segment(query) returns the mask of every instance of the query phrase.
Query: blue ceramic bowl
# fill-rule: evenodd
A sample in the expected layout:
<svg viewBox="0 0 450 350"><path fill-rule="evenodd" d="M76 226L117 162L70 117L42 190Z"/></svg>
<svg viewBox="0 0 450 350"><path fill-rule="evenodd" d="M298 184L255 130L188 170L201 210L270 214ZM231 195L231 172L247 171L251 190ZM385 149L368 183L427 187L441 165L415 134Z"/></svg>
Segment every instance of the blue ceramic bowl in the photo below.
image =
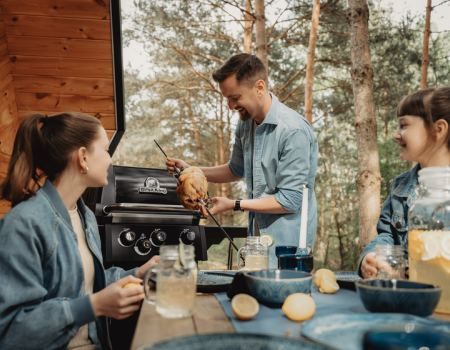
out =
<svg viewBox="0 0 450 350"><path fill-rule="evenodd" d="M281 270L262 270L258 271L244 272L245 279L250 295L257 299L261 303L270 307L277 308L281 307L288 296L295 293L301 293L310 294L313 276L309 273L299 271Z"/></svg>
<svg viewBox="0 0 450 350"><path fill-rule="evenodd" d="M309 273L314 269L314 261L312 255L290 254L286 254L278 256L278 268L284 270L288 270L303 271Z"/></svg>
<svg viewBox="0 0 450 350"><path fill-rule="evenodd" d="M424 349L433 350L450 349L450 334L437 330L432 327L426 326L419 326L412 323L406 323L408 324L396 325L392 325L383 327L379 327L366 332L363 337L363 350L415 350Z"/></svg>
<svg viewBox="0 0 450 350"><path fill-rule="evenodd" d="M434 285L425 284L416 282L400 280L384 280L373 279L357 281L355 284L358 294L364 306L367 310L372 312L397 313L406 313L424 317L432 314L438 303L442 293L442 289Z"/></svg>

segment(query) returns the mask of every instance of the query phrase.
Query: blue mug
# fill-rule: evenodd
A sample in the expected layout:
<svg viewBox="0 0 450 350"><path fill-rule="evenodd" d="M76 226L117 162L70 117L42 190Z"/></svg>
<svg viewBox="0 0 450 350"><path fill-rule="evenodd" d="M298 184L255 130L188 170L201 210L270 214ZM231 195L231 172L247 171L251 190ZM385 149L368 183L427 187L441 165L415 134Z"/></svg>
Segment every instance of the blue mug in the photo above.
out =
<svg viewBox="0 0 450 350"><path fill-rule="evenodd" d="M279 269L285 270L289 270L302 271L310 273L314 268L313 256L311 255L289 254L285 254L278 257L278 261Z"/></svg>
<svg viewBox="0 0 450 350"><path fill-rule="evenodd" d="M289 254L296 254L298 247L296 246L276 246L275 249L275 253L277 257L277 259L280 255Z"/></svg>

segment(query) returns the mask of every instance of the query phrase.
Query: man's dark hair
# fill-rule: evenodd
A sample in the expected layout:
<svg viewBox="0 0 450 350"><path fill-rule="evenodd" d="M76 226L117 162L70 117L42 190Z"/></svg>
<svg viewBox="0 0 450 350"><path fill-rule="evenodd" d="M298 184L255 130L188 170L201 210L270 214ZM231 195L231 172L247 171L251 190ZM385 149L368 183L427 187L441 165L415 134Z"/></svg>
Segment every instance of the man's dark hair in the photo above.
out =
<svg viewBox="0 0 450 350"><path fill-rule="evenodd" d="M221 83L228 77L233 74L236 74L236 77L239 84L244 84L252 88L258 80L263 80L267 88L268 80L267 70L263 62L257 57L253 55L245 53L241 53L231 57L219 68L213 72L212 76L215 82Z"/></svg>

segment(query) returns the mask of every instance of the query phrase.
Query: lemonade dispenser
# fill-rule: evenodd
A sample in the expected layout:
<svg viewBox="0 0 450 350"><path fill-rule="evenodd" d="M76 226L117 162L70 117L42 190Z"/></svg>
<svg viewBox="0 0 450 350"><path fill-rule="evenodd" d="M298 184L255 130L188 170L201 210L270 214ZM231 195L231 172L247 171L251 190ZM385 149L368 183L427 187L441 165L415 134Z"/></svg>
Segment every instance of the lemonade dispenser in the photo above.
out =
<svg viewBox="0 0 450 350"><path fill-rule="evenodd" d="M414 201L409 210L408 222L409 279L413 281L437 285L442 288L442 295L435 311L450 314L450 166L445 167L428 167L419 171L419 197Z"/></svg>

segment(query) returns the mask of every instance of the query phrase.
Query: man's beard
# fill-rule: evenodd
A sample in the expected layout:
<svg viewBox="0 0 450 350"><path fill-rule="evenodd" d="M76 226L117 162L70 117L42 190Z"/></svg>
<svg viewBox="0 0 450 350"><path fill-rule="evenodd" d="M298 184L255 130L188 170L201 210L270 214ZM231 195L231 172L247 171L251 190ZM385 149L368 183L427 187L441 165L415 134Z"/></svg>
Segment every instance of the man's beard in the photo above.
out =
<svg viewBox="0 0 450 350"><path fill-rule="evenodd" d="M244 114L243 114L239 112L237 113L239 113L239 117L241 121L246 121L250 119L251 117L250 113L245 109L244 108L245 112Z"/></svg>

